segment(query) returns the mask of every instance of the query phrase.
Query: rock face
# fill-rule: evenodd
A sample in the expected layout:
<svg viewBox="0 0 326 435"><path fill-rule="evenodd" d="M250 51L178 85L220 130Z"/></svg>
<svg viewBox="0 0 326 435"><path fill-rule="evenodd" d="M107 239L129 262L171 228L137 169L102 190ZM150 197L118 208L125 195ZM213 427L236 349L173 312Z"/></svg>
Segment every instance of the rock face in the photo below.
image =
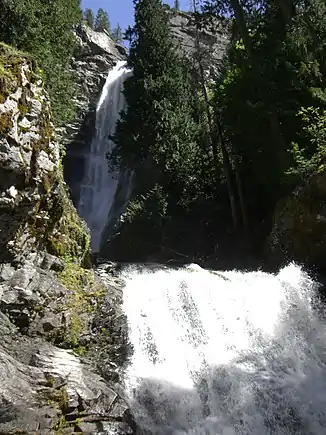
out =
<svg viewBox="0 0 326 435"><path fill-rule="evenodd" d="M44 249L55 255L82 256L86 262L89 255L89 236L86 227L80 220L68 197L61 169L60 148L55 140L48 96L44 91L40 78L35 74L33 61L22 56L8 47L0 44L0 65L6 73L0 79L0 261L6 261L37 249Z"/></svg>
<svg viewBox="0 0 326 435"><path fill-rule="evenodd" d="M209 20L203 15L199 17L199 22L198 43L196 35L196 23L194 14L168 9L168 11L172 33L181 49L190 59L194 61L197 50L198 44L200 49L200 57L205 71L212 75L217 75L223 58L226 52L230 39L227 21L220 19Z"/></svg>
<svg viewBox="0 0 326 435"><path fill-rule="evenodd" d="M313 266L320 270L325 271L326 241L326 210L325 206L326 194L326 171L318 174L314 174L305 184L299 187L293 192L291 196L279 202L275 211L274 220L272 231L269 237L267 247L267 258L270 263L279 264L292 260Z"/></svg>
<svg viewBox="0 0 326 435"><path fill-rule="evenodd" d="M6 45L0 45L0 327L2 339L0 345L0 434L70 434L76 432L88 434L133 434L133 425L125 400L112 388L120 376L123 363L128 357L127 325L120 308L121 284L113 277L109 266L101 267L98 272L83 267L90 267L90 238L86 226L80 219L69 198L63 178L60 148L54 135L49 101L33 60ZM104 365L99 360L99 348L105 350L104 361L113 363Z"/></svg>
<svg viewBox="0 0 326 435"><path fill-rule="evenodd" d="M77 116L73 124L66 126L66 130L62 133L67 152L64 164L65 170L65 178L71 188L72 198L76 204L79 196L79 187L83 178L85 169L85 157L89 151L93 134L95 129L95 123L96 107L109 70L115 65L117 61L126 59L126 49L122 46L114 42L106 33L94 31L86 25L82 24L76 29L77 47L77 51L73 60L72 67L76 80L78 92L77 93Z"/></svg>

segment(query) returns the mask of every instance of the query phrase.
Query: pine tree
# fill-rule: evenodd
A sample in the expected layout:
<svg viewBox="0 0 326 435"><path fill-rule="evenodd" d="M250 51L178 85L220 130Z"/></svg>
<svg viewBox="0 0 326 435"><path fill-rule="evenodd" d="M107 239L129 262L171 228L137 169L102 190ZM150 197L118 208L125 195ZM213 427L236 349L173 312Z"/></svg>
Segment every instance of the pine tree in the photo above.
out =
<svg viewBox="0 0 326 435"><path fill-rule="evenodd" d="M93 29L94 27L94 15L92 9L89 8L85 9L85 10L83 15L84 19L89 27Z"/></svg>
<svg viewBox="0 0 326 435"><path fill-rule="evenodd" d="M117 43L121 43L123 40L123 34L122 29L118 23L116 27L115 27L111 33L111 36L113 40Z"/></svg>
<svg viewBox="0 0 326 435"><path fill-rule="evenodd" d="M105 31L109 33L110 33L110 23L108 14L104 9L100 8L99 9L96 16L94 28L95 31L99 31L100 32Z"/></svg>
<svg viewBox="0 0 326 435"><path fill-rule="evenodd" d="M180 10L180 0L174 0L174 9L178 11Z"/></svg>

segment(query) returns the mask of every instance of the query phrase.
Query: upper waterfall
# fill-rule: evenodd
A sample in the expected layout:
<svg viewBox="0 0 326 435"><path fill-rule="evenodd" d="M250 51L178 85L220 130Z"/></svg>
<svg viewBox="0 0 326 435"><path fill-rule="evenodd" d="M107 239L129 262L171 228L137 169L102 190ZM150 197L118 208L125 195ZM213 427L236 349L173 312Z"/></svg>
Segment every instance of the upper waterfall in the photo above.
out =
<svg viewBox="0 0 326 435"><path fill-rule="evenodd" d="M283 435L298 434L323 435L326 429L326 325L315 294L317 286L298 266L291 264L275 275L261 272L212 272L193 265L177 270L162 267L154 269L130 267L121 274L126 283L124 290L124 309L128 319L134 354L125 376L126 391L132 411L141 430L156 435L261 435L270 434Z"/></svg>
<svg viewBox="0 0 326 435"><path fill-rule="evenodd" d="M98 253L100 246L102 233L107 222L109 213L113 203L118 183L118 173L108 173L108 166L106 156L107 152L111 151L115 145L109 137L115 133L116 126L119 116L125 105L125 99L123 93L123 85L125 80L132 75L132 70L128 69L125 61L119 61L115 67L109 71L96 111L96 131L92 141L91 148L87 164L86 175L81 186L78 206L78 210L80 214L86 221L90 230L92 238L92 250Z"/></svg>

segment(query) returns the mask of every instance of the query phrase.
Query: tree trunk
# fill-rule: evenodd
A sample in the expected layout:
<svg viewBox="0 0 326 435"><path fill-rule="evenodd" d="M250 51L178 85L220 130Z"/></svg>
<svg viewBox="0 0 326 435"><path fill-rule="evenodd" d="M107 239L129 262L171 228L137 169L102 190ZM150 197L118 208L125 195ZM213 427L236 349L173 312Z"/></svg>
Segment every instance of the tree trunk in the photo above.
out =
<svg viewBox="0 0 326 435"><path fill-rule="evenodd" d="M283 16L284 21L287 25L289 23L293 15L294 9L294 7L293 0L276 0L279 7Z"/></svg>
<svg viewBox="0 0 326 435"><path fill-rule="evenodd" d="M280 123L277 113L273 110L268 113L268 116L271 132L276 144L277 144L277 151L282 150L286 150L287 148L287 144L281 130Z"/></svg>
<svg viewBox="0 0 326 435"><path fill-rule="evenodd" d="M246 233L249 234L249 222L248 217L245 200L244 198L242 182L240 175L238 162L236 156L234 159L234 164L236 183L239 198L242 220L244 227Z"/></svg>
<svg viewBox="0 0 326 435"><path fill-rule="evenodd" d="M205 82L205 76L201 57L199 33L198 28L196 0L193 0L193 9L196 19L195 23L196 35L196 50L197 52L201 86L205 102L205 106L211 137L211 143L213 154L214 163L216 178L216 183L218 182L219 174L219 164L217 138L215 137L211 113L210 109L210 105ZM221 146L223 161L223 167L227 183L232 217L234 229L237 230L238 226L236 200L232 183L232 169L227 150L223 138L222 131L219 119L217 117L217 124L218 134Z"/></svg>
<svg viewBox="0 0 326 435"><path fill-rule="evenodd" d="M220 121L216 113L216 121L218 134L221 146L222 155L223 159L223 165L224 173L226 178L230 203L232 218L235 231L238 229L238 218L235 192L233 188L232 177L232 168L227 149L225 143L222 130Z"/></svg>
<svg viewBox="0 0 326 435"><path fill-rule="evenodd" d="M245 47L249 56L251 57L252 53L252 44L250 35L247 27L245 18L245 14L240 4L240 0L230 0L231 5L235 15L237 25Z"/></svg>

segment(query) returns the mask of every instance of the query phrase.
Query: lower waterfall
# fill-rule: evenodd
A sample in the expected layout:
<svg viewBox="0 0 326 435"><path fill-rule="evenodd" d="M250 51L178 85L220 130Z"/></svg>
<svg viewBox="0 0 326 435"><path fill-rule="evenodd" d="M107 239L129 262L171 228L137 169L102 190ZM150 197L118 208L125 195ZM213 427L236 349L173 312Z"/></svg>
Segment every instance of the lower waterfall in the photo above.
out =
<svg viewBox="0 0 326 435"><path fill-rule="evenodd" d="M111 151L115 145L110 138L115 132L116 126L120 113L124 109L125 103L125 99L123 93L123 85L125 80L132 75L132 70L128 69L125 61L119 61L115 67L109 72L96 110L96 132L92 141L90 153L88 158L86 175L81 186L78 208L79 213L86 221L90 230L92 239L92 248L93 252L99 252L100 248L102 235L108 221L110 212L115 200L115 196L121 175L124 179L126 174L109 173L108 164L106 157L107 152ZM121 204L116 213L123 211ZM129 184L129 178L125 183Z"/></svg>
<svg viewBox="0 0 326 435"><path fill-rule="evenodd" d="M125 377L125 387L130 406L141 433L160 435L229 435L242 434L247 435L284 434L321 435L326 433L326 326L320 306L316 301L317 284L298 266L291 264L276 274L237 271L217 272L205 270L194 264L180 269L154 268L130 266L121 273L125 281L124 296L124 309L128 319L130 339L135 350Z"/></svg>

